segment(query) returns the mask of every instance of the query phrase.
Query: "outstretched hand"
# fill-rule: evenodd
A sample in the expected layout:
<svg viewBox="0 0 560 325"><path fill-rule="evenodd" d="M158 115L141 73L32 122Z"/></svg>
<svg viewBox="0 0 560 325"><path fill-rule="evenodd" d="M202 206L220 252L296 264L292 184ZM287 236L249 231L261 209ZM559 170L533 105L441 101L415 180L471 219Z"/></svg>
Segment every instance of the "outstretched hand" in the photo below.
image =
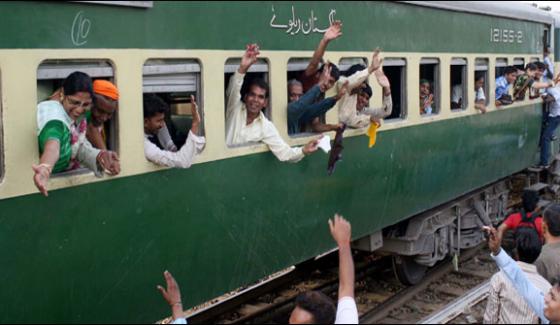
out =
<svg viewBox="0 0 560 325"><path fill-rule="evenodd" d="M192 121L191 130L194 134L198 134L199 130L199 126L201 122L201 118L198 110L198 106L194 95L190 95L191 103L191 109Z"/></svg>
<svg viewBox="0 0 560 325"><path fill-rule="evenodd" d="M372 73L381 67L383 60L379 55L380 53L380 49L378 48L376 48L373 53L371 63L369 67L369 73Z"/></svg>
<svg viewBox="0 0 560 325"><path fill-rule="evenodd" d="M488 236L488 244L489 248L494 256L498 255L500 253L501 247L501 239L496 229L493 227L484 226L481 230L485 231Z"/></svg>
<svg viewBox="0 0 560 325"><path fill-rule="evenodd" d="M112 151L103 150L98 154L97 159L97 160L99 164L103 169L108 171L108 173L112 175L116 175L120 173L120 161L118 156L116 152Z"/></svg>
<svg viewBox="0 0 560 325"><path fill-rule="evenodd" d="M179 286L174 278L169 271L165 271L164 275L166 282L166 288L164 288L160 285L157 286L157 288L161 293L163 297L172 308L173 318L175 319L183 317L182 312L182 307L181 294Z"/></svg>
<svg viewBox="0 0 560 325"><path fill-rule="evenodd" d="M323 39L328 42L337 38L341 36L342 34L342 30L341 32L342 26L342 22L338 20L333 22L333 23L327 30L324 34Z"/></svg>
<svg viewBox="0 0 560 325"><path fill-rule="evenodd" d="M238 68L239 73L245 74L248 70L257 60L258 55L260 54L259 47L257 44L250 44L246 46L246 50L241 60L241 63L239 69Z"/></svg>
<svg viewBox="0 0 560 325"><path fill-rule="evenodd" d="M337 243L339 247L349 245L351 240L351 226L349 222L341 216L337 214L335 214L334 218L328 220L330 231L333 238Z"/></svg>
<svg viewBox="0 0 560 325"><path fill-rule="evenodd" d="M38 165L32 165L32 168L35 174L33 179L36 187L45 197L48 197L47 185L51 172L51 171L46 165L42 164Z"/></svg>
<svg viewBox="0 0 560 325"><path fill-rule="evenodd" d="M317 151L318 149L319 140L323 137L322 134L319 138L312 140L303 147L303 153L306 155L308 155Z"/></svg>

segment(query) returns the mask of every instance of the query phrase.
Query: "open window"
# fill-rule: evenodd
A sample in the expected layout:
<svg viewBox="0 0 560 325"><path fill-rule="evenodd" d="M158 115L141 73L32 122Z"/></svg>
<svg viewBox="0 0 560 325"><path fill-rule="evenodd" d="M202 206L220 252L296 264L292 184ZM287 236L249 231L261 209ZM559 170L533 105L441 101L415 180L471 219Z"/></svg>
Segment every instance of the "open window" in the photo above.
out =
<svg viewBox="0 0 560 325"><path fill-rule="evenodd" d="M441 105L440 94L440 68L439 59L435 58L423 58L420 62L420 80L419 85L420 91L419 106L420 114L423 116L428 116L434 114L439 114Z"/></svg>
<svg viewBox="0 0 560 325"><path fill-rule="evenodd" d="M518 70L519 71L525 71L525 62L524 58L514 58L513 64Z"/></svg>
<svg viewBox="0 0 560 325"><path fill-rule="evenodd" d="M529 62L533 63L537 62L540 62L540 58L536 57L531 57Z"/></svg>
<svg viewBox="0 0 560 325"><path fill-rule="evenodd" d="M243 84L240 91L241 101L244 101L245 96L249 91L249 86L253 80L259 79L270 85L269 72L269 64L267 60L260 57L249 69L244 78ZM241 62L241 58L231 58L226 61L224 69L224 108L225 106L224 115L227 111L227 105L228 99L227 94L227 90L232 77L239 67ZM271 89L269 85L268 104L262 111L265 116L270 120L272 120L271 109L270 105L271 101ZM236 144L232 147L240 146L253 143L246 143L244 144ZM228 130L226 130L226 142L228 136L227 134ZM227 120L226 122L226 129L227 127Z"/></svg>
<svg viewBox="0 0 560 325"><path fill-rule="evenodd" d="M287 72L287 77L288 83L287 87L288 105L288 109L286 110L288 127L288 134L293 137L309 135L312 130L310 124L314 119L306 115L300 110L295 110L290 113L290 104L298 100L315 85L315 80L314 76L305 79L304 73L311 59L309 58L293 58L288 61ZM325 123L325 113L318 116L321 123Z"/></svg>
<svg viewBox="0 0 560 325"><path fill-rule="evenodd" d="M489 94L488 70L489 70L488 65L488 59L484 58L477 58L475 62L475 79L474 77L475 85L475 103L484 100L484 105L488 105L489 101L488 92Z"/></svg>
<svg viewBox="0 0 560 325"><path fill-rule="evenodd" d="M468 105L467 78L467 60L464 58L454 58L451 60L450 73L451 101L450 105L452 110L457 110L457 111L466 109Z"/></svg>
<svg viewBox="0 0 560 325"><path fill-rule="evenodd" d="M170 110L165 117L165 122L169 133L168 135L161 131L158 137L161 145L168 149L169 135L176 148L181 148L185 142L192 125L191 103L190 96L195 96L198 106L201 119L201 123L198 135L204 135L204 106L202 93L201 76L201 66L198 60L192 59L151 59L146 61L143 67L143 93L156 95L169 105ZM166 145L160 142L166 141Z"/></svg>
<svg viewBox="0 0 560 325"><path fill-rule="evenodd" d="M45 60L39 66L37 72L37 103L47 100L62 87L64 80L72 73L78 71L88 74L94 80L107 80L117 85L112 64L107 60L59 59L61 60ZM118 152L118 109L116 109L106 122L98 126L105 145L107 149ZM67 172L59 173L56 175L61 176L85 173L90 171L85 168L75 168ZM88 125L93 118L92 110L95 109L94 102L89 111L82 117L88 119Z"/></svg>
<svg viewBox="0 0 560 325"><path fill-rule="evenodd" d="M496 79L504 75L505 70L508 65L508 59L506 58L498 58L496 59L495 70L495 75Z"/></svg>
<svg viewBox="0 0 560 325"><path fill-rule="evenodd" d="M267 60L263 59L258 59L257 62L252 65L245 76L243 85L241 91L242 101L248 90L248 86L252 80L257 79L265 80L264 81L269 84L269 65ZM228 86L231 78L235 72L239 67L241 59L237 58L231 58L226 61L225 70L224 69L225 83L225 89L226 91ZM271 110L270 106L271 98L271 93L268 94L269 102L268 106L263 111L265 116L269 119L271 119ZM227 103L227 99L224 95L225 103Z"/></svg>
<svg viewBox="0 0 560 325"><path fill-rule="evenodd" d="M383 70L390 82L391 86L391 94L393 106L391 115L385 118L384 120L405 119L407 114L407 108L406 101L407 97L406 84L406 59L402 58L386 58L383 62Z"/></svg>

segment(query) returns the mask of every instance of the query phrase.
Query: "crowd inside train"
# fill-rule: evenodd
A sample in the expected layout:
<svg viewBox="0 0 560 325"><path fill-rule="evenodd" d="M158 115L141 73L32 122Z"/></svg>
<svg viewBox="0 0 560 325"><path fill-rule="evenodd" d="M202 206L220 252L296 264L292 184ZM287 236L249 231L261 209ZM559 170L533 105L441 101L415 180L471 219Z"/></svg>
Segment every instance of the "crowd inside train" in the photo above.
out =
<svg viewBox="0 0 560 325"><path fill-rule="evenodd" d="M492 287L484 320L488 323L539 323L560 322L560 205L551 205L541 214L534 196L524 195L524 207L521 213L509 217L498 229L488 228L489 244L493 257L501 270L492 280ZM62 86L49 99L38 104L37 118L40 162L33 166L35 186L46 196L50 175L84 166L100 176L104 173L115 175L120 173L120 162L116 152L107 150L104 125L118 109L119 91L115 85L105 80L93 80L86 73L74 72L65 79ZM322 132L337 130L342 127L363 128L373 123L377 125L392 112L391 84L383 71L379 49L373 52L369 66L357 64L342 73L335 64L329 62L321 63L328 44L342 35L342 24L336 21L326 32L307 67L300 77L289 81L287 87L289 102L287 109L289 134L303 131ZM312 140L303 147L291 148L280 136L275 126L262 112L268 106L269 85L261 79L251 79L243 94L244 77L259 55L259 48L255 43L247 46L238 68L232 76L226 91L226 144L233 145L255 142L265 143L280 161L297 162L317 150L319 138ZM541 167L547 167L549 162L549 144L560 121L560 89L556 85L560 80L555 78L552 63L546 54L544 62L528 63L523 71L508 66L496 80L495 102L497 107L508 105L517 100L523 100L528 92L530 98L543 97L548 108L544 118L541 139ZM298 297L289 323L358 323L358 314L354 298L354 269L350 247L351 235L350 224L338 215L329 221L330 230L339 247L340 279L338 309L330 298L319 292L308 292ZM191 97L192 126L185 142L179 149L171 139L164 119L170 107L156 94L146 94L143 99L144 117L144 149L146 158L156 164L170 167L189 168L197 155L204 149L205 138L198 135L201 124L196 98ZM159 287L164 297L171 306L175 323L185 323L179 287L170 273L165 271L167 288ZM433 80L421 79L419 86L419 106L421 115L431 115L434 111ZM486 96L484 92L484 76L477 74L475 78L475 108L486 113ZM376 108L368 107L373 93L367 81L371 74L382 90L382 107ZM502 238L509 228L515 232L515 262L501 247ZM337 105L340 124L332 125L323 123L320 117ZM461 87L452 87L451 107L461 107L465 96ZM332 98L324 95L331 89L336 89Z"/></svg>

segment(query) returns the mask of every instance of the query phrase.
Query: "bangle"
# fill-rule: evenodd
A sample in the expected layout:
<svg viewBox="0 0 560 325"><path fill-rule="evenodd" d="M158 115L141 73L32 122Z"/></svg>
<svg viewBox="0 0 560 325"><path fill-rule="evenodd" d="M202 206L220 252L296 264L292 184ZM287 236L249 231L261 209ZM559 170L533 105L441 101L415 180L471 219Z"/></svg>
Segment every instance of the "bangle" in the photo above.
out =
<svg viewBox="0 0 560 325"><path fill-rule="evenodd" d="M49 176L52 172L52 168L54 168L50 165L45 163L42 163L38 165L38 167L42 167L46 168L49 174Z"/></svg>
<svg viewBox="0 0 560 325"><path fill-rule="evenodd" d="M172 307L173 307L177 305L182 305L182 303L183 302L180 301L176 302L172 304L169 305Z"/></svg>

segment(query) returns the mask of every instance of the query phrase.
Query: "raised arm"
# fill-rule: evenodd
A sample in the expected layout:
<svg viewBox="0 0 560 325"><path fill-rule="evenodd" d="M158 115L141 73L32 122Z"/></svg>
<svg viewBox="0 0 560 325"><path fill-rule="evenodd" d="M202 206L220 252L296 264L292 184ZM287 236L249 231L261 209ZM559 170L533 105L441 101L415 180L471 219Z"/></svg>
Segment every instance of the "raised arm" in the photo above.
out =
<svg viewBox="0 0 560 325"><path fill-rule="evenodd" d="M246 46L247 47L245 52L241 60L240 66L234 74L230 79L226 95L227 95L226 118L227 120L231 114L235 109L240 107L241 97L240 91L243 84L244 77L249 69L257 60L258 55L260 54L258 44L251 44Z"/></svg>
<svg viewBox="0 0 560 325"><path fill-rule="evenodd" d="M339 21L335 21L329 28L325 33L323 37L315 51L312 58L307 67L304 73L304 77L308 78L314 75L317 71L320 63L325 52L329 42L337 38L342 35L341 28L342 30L342 23Z"/></svg>
<svg viewBox="0 0 560 325"><path fill-rule="evenodd" d="M497 264L516 289L518 293L522 296L527 304L532 308L535 313L544 323L548 324L549 320L544 316L544 293L534 286L528 279L517 263L501 248L501 239L494 228L484 227L489 234L489 247L492 253L492 256Z"/></svg>
<svg viewBox="0 0 560 325"><path fill-rule="evenodd" d="M338 246L339 250L339 292L338 294L339 300L345 297L349 297L354 298L354 280L355 282L354 265L350 247L351 235L351 226L349 222L342 217L336 214L333 219L328 221L331 234Z"/></svg>
<svg viewBox="0 0 560 325"><path fill-rule="evenodd" d="M166 281L166 287L168 288L164 288L158 284L157 288L161 293L163 297L170 306L172 311L173 324L186 324L186 320L184 318L181 294L179 286L174 278L170 272L166 271L164 273L164 277Z"/></svg>

